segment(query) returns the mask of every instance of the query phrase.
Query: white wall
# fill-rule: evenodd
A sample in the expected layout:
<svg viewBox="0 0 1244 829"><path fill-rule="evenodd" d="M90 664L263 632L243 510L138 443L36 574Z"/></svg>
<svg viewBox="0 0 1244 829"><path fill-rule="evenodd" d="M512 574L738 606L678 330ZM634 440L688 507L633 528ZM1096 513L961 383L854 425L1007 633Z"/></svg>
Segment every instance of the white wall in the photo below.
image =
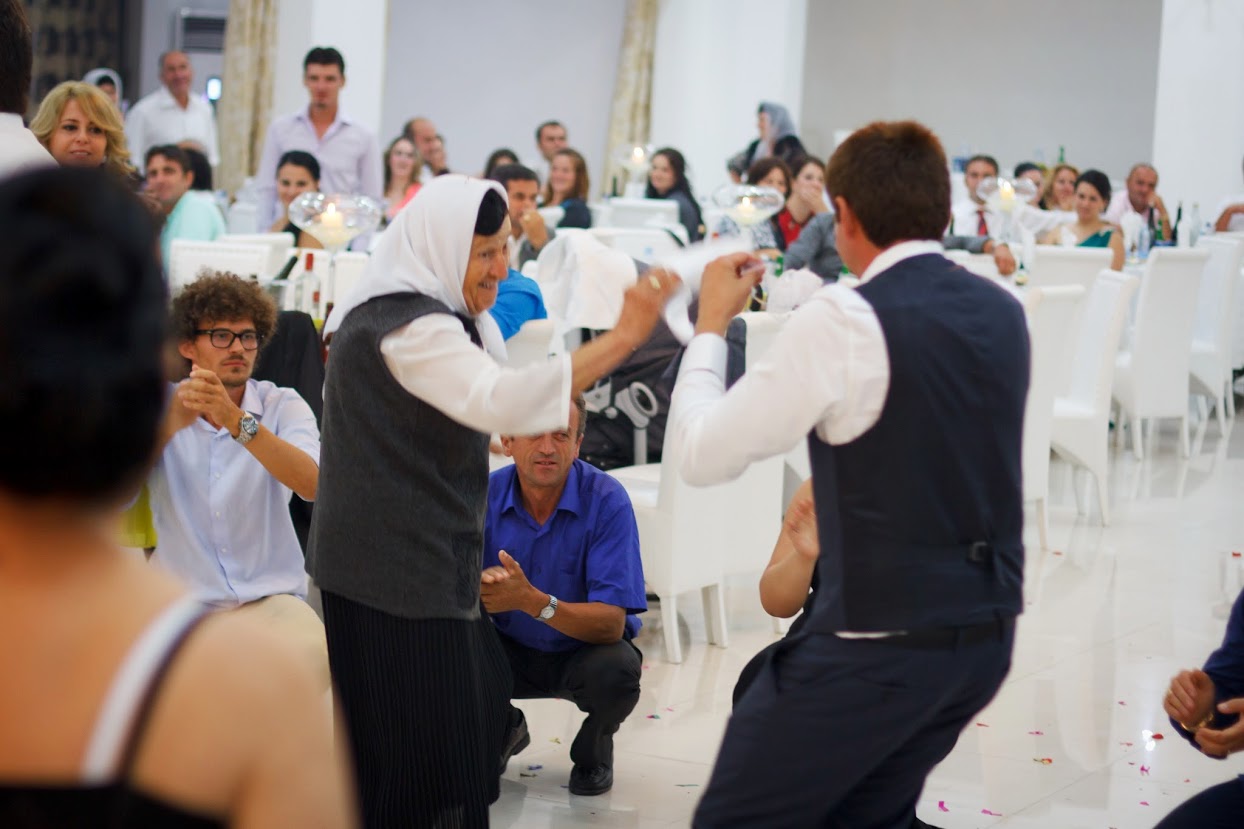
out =
<svg viewBox="0 0 1244 829"><path fill-rule="evenodd" d="M802 132L801 101L804 96L804 30L808 14L808 0L662 0L654 57L651 141L658 147L668 145L680 150L686 157L693 188L698 196L710 196L715 188L726 181L725 161L757 138L756 122L758 102L769 100L787 105Z"/></svg>
<svg viewBox="0 0 1244 829"><path fill-rule="evenodd" d="M1156 118L1152 156L1160 177L1158 190L1173 213L1177 202L1182 199L1186 208L1199 201L1202 220L1214 221L1213 210L1222 197L1244 191L1241 180L1241 159L1244 154L1244 4L1237 0L1165 0L1161 23L1161 40L1156 101Z"/></svg>
<svg viewBox="0 0 1244 829"><path fill-rule="evenodd" d="M386 85L385 56L389 28L387 0L352 0L349 4L336 0L302 0L280 4L273 100L273 115L286 114L307 106L308 96L302 84L303 59L312 46L334 47L343 55L346 68L346 84L340 96L340 108L375 134L380 131L383 93ZM384 137L377 135L383 147Z"/></svg>
<svg viewBox="0 0 1244 829"><path fill-rule="evenodd" d="M801 131L809 149L822 154L831 149L834 130L853 129L875 119L916 118L938 133L949 155L978 151L994 154L1006 169L1023 160L1056 161L1059 145L1065 145L1068 161L1081 167L1095 167L1120 179L1132 163L1149 158L1153 145L1158 39L1163 0L1043 0L1038 4L989 0L875 0L852 2L811 2L809 6Z"/></svg>
<svg viewBox="0 0 1244 829"><path fill-rule="evenodd" d="M380 137L382 148L399 133L404 122L415 116L431 117L445 139L450 170L478 174L492 150L506 145L527 160L536 156L534 129L542 120L557 119L567 126L570 144L587 158L594 193L603 190L600 179L626 5L624 0L522 0L460 0L450 3L434 3L427 0L402 0L391 4Z"/></svg>

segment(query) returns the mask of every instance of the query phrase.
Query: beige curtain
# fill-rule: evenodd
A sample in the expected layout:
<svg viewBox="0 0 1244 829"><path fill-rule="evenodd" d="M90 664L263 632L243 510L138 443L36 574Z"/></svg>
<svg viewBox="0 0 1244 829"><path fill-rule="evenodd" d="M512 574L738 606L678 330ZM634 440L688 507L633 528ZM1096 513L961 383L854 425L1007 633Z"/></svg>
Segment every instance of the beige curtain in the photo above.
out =
<svg viewBox="0 0 1244 829"><path fill-rule="evenodd" d="M650 133L651 98L654 48L659 7L659 0L628 0L627 16L610 119L606 158L603 166L602 189L607 191L616 176L620 193L627 180L627 172L616 160L626 154L636 144L648 144Z"/></svg>
<svg viewBox="0 0 1244 829"><path fill-rule="evenodd" d="M218 123L221 161L218 173L219 186L233 193L257 167L271 113L274 81L273 62L275 58L279 0L231 0L227 19L224 50L223 96L218 106Z"/></svg>

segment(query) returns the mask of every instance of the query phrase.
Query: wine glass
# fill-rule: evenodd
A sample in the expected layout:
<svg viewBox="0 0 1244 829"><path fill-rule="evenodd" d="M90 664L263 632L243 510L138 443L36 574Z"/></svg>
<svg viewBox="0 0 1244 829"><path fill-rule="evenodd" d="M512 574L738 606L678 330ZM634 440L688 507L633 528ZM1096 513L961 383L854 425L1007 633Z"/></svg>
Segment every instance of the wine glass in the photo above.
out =
<svg viewBox="0 0 1244 829"><path fill-rule="evenodd" d="M330 264L326 297L334 298L337 254L358 236L372 232L378 227L383 215L383 208L380 203L368 197L357 195L309 192L301 195L291 202L288 209L288 218L292 223L318 240L330 254ZM315 312L323 319L331 309L331 300L321 309L319 300L313 298ZM302 274L301 279L315 278L313 274Z"/></svg>
<svg viewBox="0 0 1244 829"><path fill-rule="evenodd" d="M744 237L754 251L758 246L755 238L754 227L767 220L783 208L786 200L782 193L776 189L749 184L726 184L713 193L713 203L722 209L743 231ZM772 271L767 268L764 279L759 289L758 304L763 305L769 292Z"/></svg>

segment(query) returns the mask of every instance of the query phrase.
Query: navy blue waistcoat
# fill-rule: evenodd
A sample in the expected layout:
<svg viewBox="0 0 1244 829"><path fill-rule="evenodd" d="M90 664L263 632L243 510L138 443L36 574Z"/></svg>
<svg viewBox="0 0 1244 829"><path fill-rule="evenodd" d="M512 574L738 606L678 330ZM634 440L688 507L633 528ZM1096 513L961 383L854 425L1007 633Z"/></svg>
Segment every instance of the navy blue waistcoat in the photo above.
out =
<svg viewBox="0 0 1244 829"><path fill-rule="evenodd" d="M857 289L877 314L891 366L888 392L878 423L852 442L833 447L812 434L808 435L821 549L818 565L819 588L807 629L815 631L890 631L966 625L1018 614L1022 610L1023 528L1021 468L1022 427L1029 374L1029 344L1023 308L1008 292L932 253L903 260Z"/></svg>

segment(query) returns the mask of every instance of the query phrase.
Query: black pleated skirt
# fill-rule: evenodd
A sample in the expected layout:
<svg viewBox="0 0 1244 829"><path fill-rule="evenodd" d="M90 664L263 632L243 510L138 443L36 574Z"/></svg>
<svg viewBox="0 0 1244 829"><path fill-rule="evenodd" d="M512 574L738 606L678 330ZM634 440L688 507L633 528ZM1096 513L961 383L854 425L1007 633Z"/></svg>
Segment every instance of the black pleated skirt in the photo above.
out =
<svg viewBox="0 0 1244 829"><path fill-rule="evenodd" d="M343 721L339 723L339 735L350 747L365 827L487 827L489 804L499 796L499 758L508 723L512 676L491 620L481 611L480 621L404 619L325 591L322 598L331 672Z"/></svg>

